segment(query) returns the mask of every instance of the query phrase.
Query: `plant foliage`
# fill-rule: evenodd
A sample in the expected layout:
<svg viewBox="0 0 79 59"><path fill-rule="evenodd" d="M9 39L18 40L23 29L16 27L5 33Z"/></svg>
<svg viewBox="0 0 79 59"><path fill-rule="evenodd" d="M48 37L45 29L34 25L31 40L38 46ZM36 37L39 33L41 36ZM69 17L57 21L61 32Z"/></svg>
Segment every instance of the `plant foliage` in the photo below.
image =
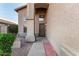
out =
<svg viewBox="0 0 79 59"><path fill-rule="evenodd" d="M11 46L12 46L15 39L15 36L13 34L7 33L9 34L0 34L0 55L6 55L4 56L9 55L10 55L11 51ZM1 52L2 52L2 53L1 54Z"/></svg>

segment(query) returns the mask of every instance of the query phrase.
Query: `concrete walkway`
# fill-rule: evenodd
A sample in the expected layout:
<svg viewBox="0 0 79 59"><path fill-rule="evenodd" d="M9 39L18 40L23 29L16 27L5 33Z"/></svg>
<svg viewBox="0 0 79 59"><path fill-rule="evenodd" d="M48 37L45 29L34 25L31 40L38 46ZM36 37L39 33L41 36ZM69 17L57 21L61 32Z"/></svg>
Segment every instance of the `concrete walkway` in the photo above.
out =
<svg viewBox="0 0 79 59"><path fill-rule="evenodd" d="M33 43L33 44L28 54L28 56L45 56L46 55L45 52L43 44L43 38L39 39L37 42Z"/></svg>
<svg viewBox="0 0 79 59"><path fill-rule="evenodd" d="M21 48L13 48L12 51L12 56L27 56L30 49L33 43L24 43Z"/></svg>
<svg viewBox="0 0 79 59"><path fill-rule="evenodd" d="M57 54L53 47L52 47L50 43L46 38L42 37L38 37L37 39L38 41L34 43L33 44L30 50L29 51L28 56L57 56Z"/></svg>
<svg viewBox="0 0 79 59"><path fill-rule="evenodd" d="M42 37L38 37L36 42L32 43L24 43L22 46L22 48L18 48L12 49L12 56L57 56L57 53L56 52L47 39Z"/></svg>

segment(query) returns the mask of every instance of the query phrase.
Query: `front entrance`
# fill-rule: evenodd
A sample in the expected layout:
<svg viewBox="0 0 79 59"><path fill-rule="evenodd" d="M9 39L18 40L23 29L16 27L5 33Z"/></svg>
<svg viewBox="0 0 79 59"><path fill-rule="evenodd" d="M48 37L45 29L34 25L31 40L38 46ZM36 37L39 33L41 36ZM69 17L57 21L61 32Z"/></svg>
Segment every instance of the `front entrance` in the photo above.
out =
<svg viewBox="0 0 79 59"><path fill-rule="evenodd" d="M39 36L41 37L45 37L45 24L44 23L40 23L39 26Z"/></svg>
<svg viewBox="0 0 79 59"><path fill-rule="evenodd" d="M45 26L45 18L47 9L45 8L36 8L35 11L35 17L36 15L35 20L35 33L37 38L38 36L41 37L45 37L46 35L45 31L46 33L45 29L46 31Z"/></svg>
<svg viewBox="0 0 79 59"><path fill-rule="evenodd" d="M45 37L45 26L44 15L40 15L39 18L39 36L41 37Z"/></svg>

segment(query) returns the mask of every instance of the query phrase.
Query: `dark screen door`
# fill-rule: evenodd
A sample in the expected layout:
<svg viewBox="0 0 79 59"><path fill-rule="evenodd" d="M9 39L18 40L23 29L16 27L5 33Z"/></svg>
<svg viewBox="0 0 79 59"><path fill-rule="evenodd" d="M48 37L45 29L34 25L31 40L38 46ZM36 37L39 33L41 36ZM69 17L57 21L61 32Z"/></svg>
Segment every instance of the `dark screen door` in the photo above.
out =
<svg viewBox="0 0 79 59"><path fill-rule="evenodd" d="M40 23L39 26L39 36L41 37L45 37L45 24L44 23Z"/></svg>

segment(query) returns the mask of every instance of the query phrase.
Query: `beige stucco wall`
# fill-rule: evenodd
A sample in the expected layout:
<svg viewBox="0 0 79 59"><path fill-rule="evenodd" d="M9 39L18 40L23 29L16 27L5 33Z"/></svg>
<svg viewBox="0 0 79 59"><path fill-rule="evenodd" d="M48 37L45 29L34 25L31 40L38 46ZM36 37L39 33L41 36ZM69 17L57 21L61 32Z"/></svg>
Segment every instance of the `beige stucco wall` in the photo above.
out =
<svg viewBox="0 0 79 59"><path fill-rule="evenodd" d="M61 48L65 48L69 51L74 54L79 55L79 4L73 4L75 3L71 4L50 4L48 9L47 18L47 28L46 26L47 30L46 28L47 32L47 37L50 42L51 42L52 46L54 46L54 47L58 53L60 53L62 52ZM63 54L59 54L61 55Z"/></svg>
<svg viewBox="0 0 79 59"><path fill-rule="evenodd" d="M35 35L38 36L39 34L39 15L37 14L35 14L35 18L34 22L35 26Z"/></svg>
<svg viewBox="0 0 79 59"><path fill-rule="evenodd" d="M27 6L27 19L34 19L34 9L35 11L34 7L34 3L28 3Z"/></svg>
<svg viewBox="0 0 79 59"><path fill-rule="evenodd" d="M3 24L0 24L0 29L1 33L7 33L7 25Z"/></svg>
<svg viewBox="0 0 79 59"><path fill-rule="evenodd" d="M18 26L19 24L18 29L18 33L24 33L24 19L25 19L23 15L22 14L18 14Z"/></svg>
<svg viewBox="0 0 79 59"><path fill-rule="evenodd" d="M34 20L27 20L24 22L24 26L28 27L27 28L27 30L26 41L32 42L35 41L34 32Z"/></svg>
<svg viewBox="0 0 79 59"><path fill-rule="evenodd" d="M33 36L34 32L34 20L27 20L23 23L25 24L23 25L27 27L27 31L28 33L26 34L31 35L32 34Z"/></svg>
<svg viewBox="0 0 79 59"><path fill-rule="evenodd" d="M34 4L27 4L27 8L25 8L21 10L19 10L18 15L18 21L19 27L18 25L19 30L18 28L18 33L24 33L24 26L27 27L27 33L25 34L27 34L25 39L27 39L25 40L31 42L35 41L34 32Z"/></svg>
<svg viewBox="0 0 79 59"><path fill-rule="evenodd" d="M20 10L19 9L18 13L24 15L22 16L26 16L27 12L27 8L24 8Z"/></svg>

